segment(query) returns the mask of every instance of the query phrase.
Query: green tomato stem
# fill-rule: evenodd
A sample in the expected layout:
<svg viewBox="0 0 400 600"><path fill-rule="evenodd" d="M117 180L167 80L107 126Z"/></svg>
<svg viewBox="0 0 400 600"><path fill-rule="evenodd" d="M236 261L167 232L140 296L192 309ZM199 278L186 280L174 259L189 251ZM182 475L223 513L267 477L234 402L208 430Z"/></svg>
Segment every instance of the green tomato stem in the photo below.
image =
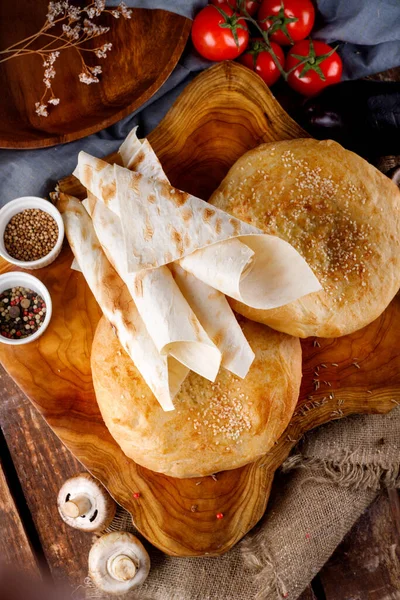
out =
<svg viewBox="0 0 400 600"><path fill-rule="evenodd" d="M269 39L269 35L268 31L262 30L258 23L248 12L245 6L245 0L238 0L238 4L240 12L245 15L245 19L252 23L260 33L268 47L268 50L274 62L285 81L287 80L287 74L283 68L274 51L272 47Z"/></svg>

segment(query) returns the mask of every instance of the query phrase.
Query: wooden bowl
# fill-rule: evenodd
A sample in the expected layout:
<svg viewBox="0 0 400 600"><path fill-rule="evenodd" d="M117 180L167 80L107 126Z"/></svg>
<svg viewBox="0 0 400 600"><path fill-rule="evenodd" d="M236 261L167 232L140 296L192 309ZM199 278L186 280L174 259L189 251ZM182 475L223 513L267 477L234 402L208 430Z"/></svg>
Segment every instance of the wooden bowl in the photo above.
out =
<svg viewBox="0 0 400 600"><path fill-rule="evenodd" d="M113 124L139 107L155 93L173 70L183 50L190 31L191 21L181 16L161 10L133 9L132 19L115 19L110 15L105 15L93 21L111 27L109 32L91 41L92 48L110 41L114 46L105 60L88 53L87 63L92 66L100 64L103 69L100 82L89 85L80 82L78 76L81 70L79 55L73 48L63 51L56 63L56 75L53 88L56 96L61 100L59 106L50 106L49 117L39 117L35 111L35 102L39 101L44 91L42 58L33 54L14 58L0 64L0 81L2 92L0 107L0 148L35 148L55 145L81 138ZM40 30L45 20L48 0L14 0L0 2L0 51Z"/></svg>

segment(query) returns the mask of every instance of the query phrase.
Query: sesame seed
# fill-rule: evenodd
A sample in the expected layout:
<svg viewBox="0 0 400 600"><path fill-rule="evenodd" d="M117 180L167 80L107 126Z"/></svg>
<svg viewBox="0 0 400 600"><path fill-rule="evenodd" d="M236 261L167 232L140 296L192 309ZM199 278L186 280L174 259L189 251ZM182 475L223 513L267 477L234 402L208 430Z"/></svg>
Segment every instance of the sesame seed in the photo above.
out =
<svg viewBox="0 0 400 600"><path fill-rule="evenodd" d="M201 403L203 410L195 412L197 416L193 421L193 427L196 432L200 434L209 431L215 440L214 444L218 445L224 440L237 442L244 431L249 431L251 427L250 413L246 405L252 405L248 401L248 397L241 391L241 387L234 388L228 387L223 391L220 381L218 381L211 386L213 393L211 398Z"/></svg>
<svg viewBox="0 0 400 600"><path fill-rule="evenodd" d="M367 219L362 220L355 219L353 207L365 203L368 199L364 188L345 179L338 182L320 166L311 166L306 158L298 159L291 150L281 152L277 151L275 161L280 160L285 167L289 185L283 179L273 185L267 176L263 175L263 182L260 186L260 169L254 168L254 175L246 177L252 193L249 198L243 188L243 180L230 192L232 208L227 206L228 213L234 206L236 216L256 226L260 227L268 233L284 239L293 245L310 265L318 265L317 276L330 303L334 305L348 305L347 291L351 286L354 290L354 283L366 290L368 285L368 266L378 251L373 243L371 233L373 228ZM276 147L270 149L270 155L275 156ZM270 198L265 208L265 194ZM251 160L247 160L248 167L254 166ZM314 340L313 345L318 348L320 343ZM253 208L259 205L262 212Z"/></svg>

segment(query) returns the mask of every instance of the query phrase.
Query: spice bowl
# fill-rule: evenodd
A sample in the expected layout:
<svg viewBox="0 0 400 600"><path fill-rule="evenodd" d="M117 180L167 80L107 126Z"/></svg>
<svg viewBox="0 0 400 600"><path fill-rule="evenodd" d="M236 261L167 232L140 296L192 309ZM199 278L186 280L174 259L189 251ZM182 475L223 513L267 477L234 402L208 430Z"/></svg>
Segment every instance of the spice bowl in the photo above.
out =
<svg viewBox="0 0 400 600"><path fill-rule="evenodd" d="M64 235L64 224L61 215L55 206L48 201L42 198L31 196L26 196L14 200L6 204L0 211L0 256L10 263L21 268L33 270L42 268L52 263L57 257L61 251ZM57 240L52 248L47 254L40 258L35 260L20 260L10 255L6 248L4 237L7 226L13 217L27 209L38 209L46 213L52 217L56 223L58 228L58 233ZM21 239L21 245L25 241Z"/></svg>
<svg viewBox="0 0 400 600"><path fill-rule="evenodd" d="M8 272L0 275L0 294L3 294L7 290L19 287L23 287L31 290L42 298L46 306L45 316L39 328L31 334L24 338L20 339L15 339L4 337L0 332L0 342L10 345L21 345L30 343L42 335L46 329L51 319L52 313L52 303L50 293L44 284L34 276L27 273L14 271L16 272Z"/></svg>

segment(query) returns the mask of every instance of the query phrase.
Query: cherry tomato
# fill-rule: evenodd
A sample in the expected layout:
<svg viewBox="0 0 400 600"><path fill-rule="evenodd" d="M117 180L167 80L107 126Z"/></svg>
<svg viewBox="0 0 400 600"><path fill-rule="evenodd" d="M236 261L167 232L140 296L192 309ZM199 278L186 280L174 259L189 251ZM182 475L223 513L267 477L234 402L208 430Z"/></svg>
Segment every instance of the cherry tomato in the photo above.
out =
<svg viewBox="0 0 400 600"><path fill-rule="evenodd" d="M239 57L239 62L254 71L263 79L266 84L270 87L280 78L280 72L266 44L262 38L255 38L251 43L247 51ZM285 58L282 48L277 44L271 41L271 47L282 67L284 66Z"/></svg>
<svg viewBox="0 0 400 600"><path fill-rule="evenodd" d="M311 96L316 94L329 85L340 82L342 71L342 61L334 48L320 41L312 41L311 39L299 42L292 47L287 56L285 68L288 72L297 65L300 65L290 73L287 80L290 86L300 93L306 96Z"/></svg>
<svg viewBox="0 0 400 600"><path fill-rule="evenodd" d="M197 51L204 57L210 60L215 61L227 60L237 58L246 48L248 44L249 36L248 28L246 22L235 13L229 5L225 4L217 7L210 4L202 9L196 16L193 22L191 35L193 43Z"/></svg>
<svg viewBox="0 0 400 600"><path fill-rule="evenodd" d="M315 11L311 0L263 0L259 10L257 19L261 28L266 31L270 30L270 39L282 45L289 45L294 42L302 40L310 34L315 20Z"/></svg>
<svg viewBox="0 0 400 600"><path fill-rule="evenodd" d="M224 4L229 4L233 10L239 10L241 7L241 3L244 2L245 10L253 17L261 5L261 0L210 0L210 4L217 6L221 6Z"/></svg>

